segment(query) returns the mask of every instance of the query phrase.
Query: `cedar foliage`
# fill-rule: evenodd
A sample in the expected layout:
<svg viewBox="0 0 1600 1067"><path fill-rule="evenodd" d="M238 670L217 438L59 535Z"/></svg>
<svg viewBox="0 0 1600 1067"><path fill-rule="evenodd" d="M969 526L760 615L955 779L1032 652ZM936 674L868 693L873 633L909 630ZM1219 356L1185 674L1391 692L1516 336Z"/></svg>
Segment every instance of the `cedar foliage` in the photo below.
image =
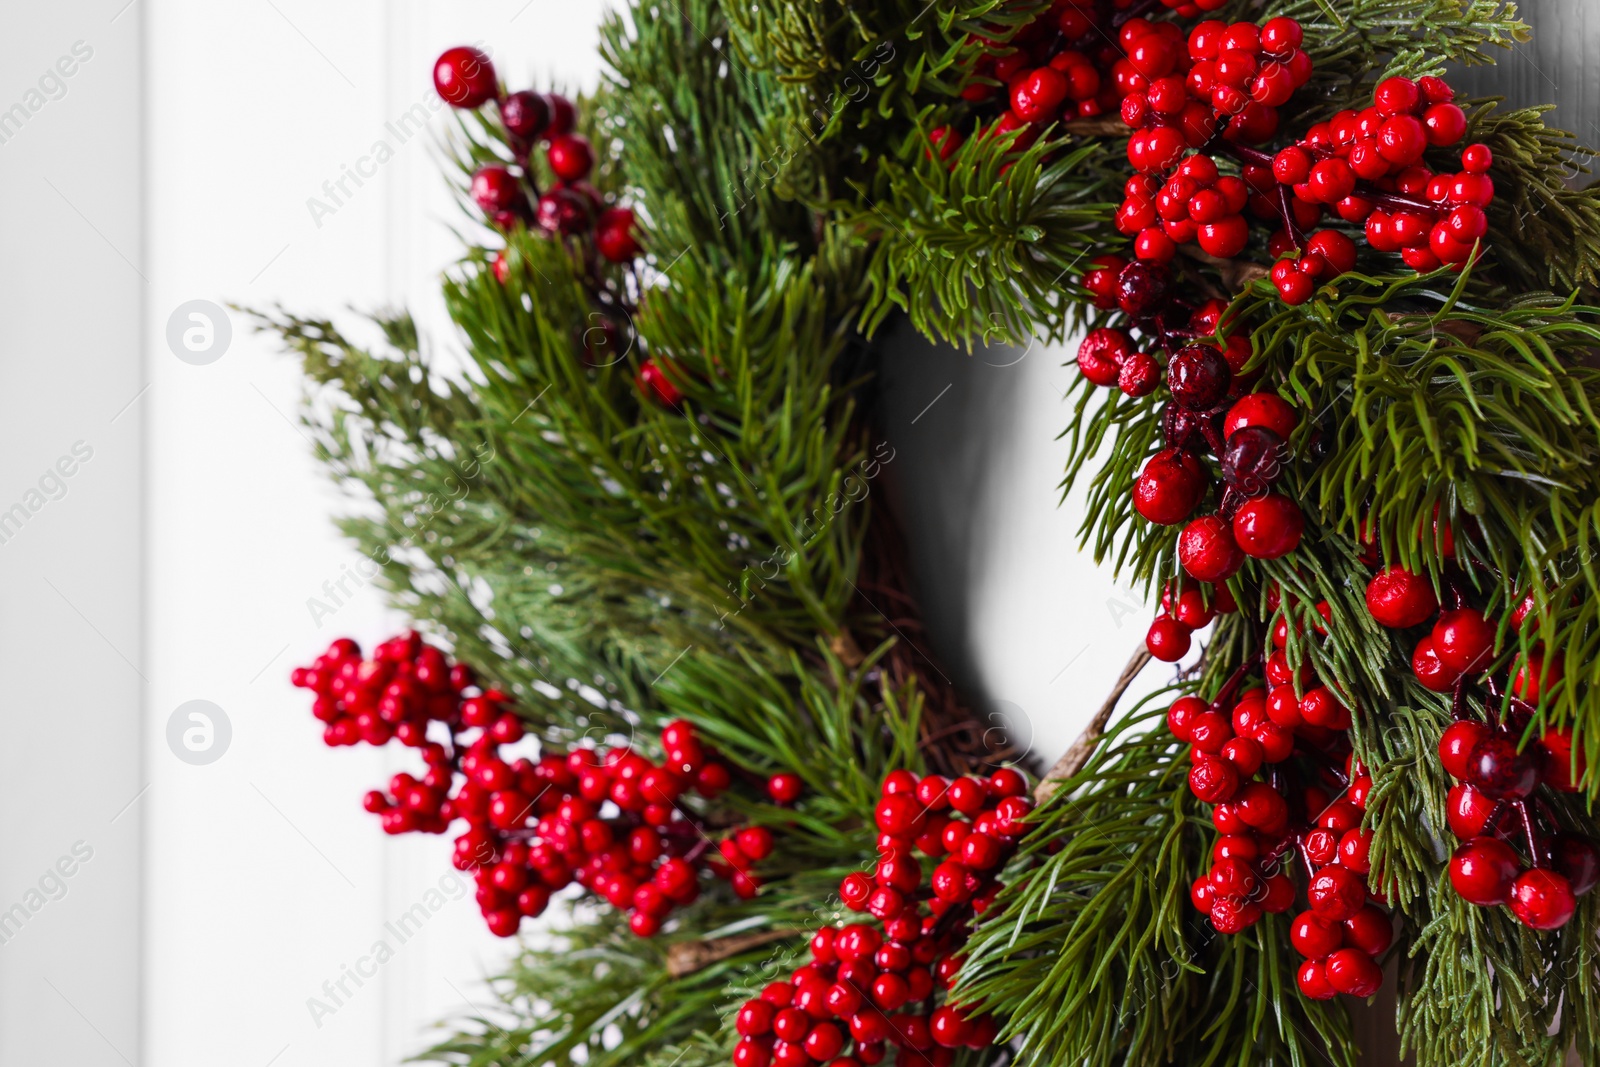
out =
<svg viewBox="0 0 1600 1067"><path fill-rule="evenodd" d="M894 542L872 482L891 461L871 435L872 337L892 319L960 345L1054 338L1100 322L1076 283L1086 257L1117 243L1110 215L1120 194L1125 139L1069 122L1021 154L1009 140L971 136L946 166L924 151L929 129L967 119L955 95L973 58L1046 6L993 0L677 0L629 4L602 27L606 80L582 110L601 157L596 183L641 208L651 268L614 277L639 299L623 361L593 369L576 358L588 317L581 264L543 237L511 234L512 284L494 282L485 251L471 247L443 281L466 369L443 371L404 314L378 316L382 345L355 345L332 322L274 310L259 317L301 356L309 379L305 419L333 476L361 502L341 527L382 565L389 594L437 637L518 695L532 731L551 741L634 739L672 717L689 717L742 767L801 772L811 788L797 812L749 803L742 816L782 829L780 859L755 902L710 892L660 939L637 940L606 910L580 910L497 981L497 1010L453 1024L431 1056L455 1064L724 1064L736 1005L800 956L809 931L843 916L833 887L871 854L871 799L888 769L950 765L928 712L958 706L906 647L915 612L873 545ZM1298 309L1282 306L1264 281L1232 293L1212 265L1187 264L1192 284L1228 294L1253 333L1253 369L1305 412L1285 486L1308 513L1307 536L1289 559L1252 562L1231 584L1270 629L1264 586L1280 583L1293 663L1308 659L1360 712L1352 736L1376 783L1368 806L1376 876L1402 914L1399 1032L1420 1065L1549 1065L1574 1044L1583 1063L1600 1059L1599 893L1561 933L1540 936L1454 897L1445 879L1444 778L1431 749L1450 709L1404 670L1410 653L1364 611L1357 532L1374 531L1385 558L1436 577L1446 561L1430 524L1437 513L1494 611L1534 590L1541 639L1564 652L1568 675L1542 707L1543 722L1575 728L1590 768L1585 793L1558 806L1564 825L1592 829L1600 766L1600 462L1600 193L1560 180L1575 145L1534 111L1474 105L1469 139L1488 142L1497 160L1488 257L1469 272L1418 277L1373 254ZM1186 900L1215 834L1184 786L1187 756L1151 703L1128 711L1048 803L971 945L961 994L1007 1017L1012 1045L961 1060L1090 1065L1355 1063L1344 1009L1300 998L1283 916L1218 939ZM1297 17L1316 69L1279 138L1368 98L1378 78L1488 62L1528 31L1501 0L1238 0L1217 18ZM1156 400L1094 394L1082 383L1065 432L1073 455L1063 485L1089 485L1084 544L1149 587L1175 574L1174 532L1136 519L1128 489L1157 440ZM1238 615L1219 622L1192 689L1211 694L1264 636ZM777 939L676 977L667 966L674 944L765 929ZM642 400L631 377L645 354L667 361L687 398L682 414ZM465 115L451 147L462 176L497 154L493 117ZM1332 607L1325 642L1300 639L1319 599Z"/></svg>

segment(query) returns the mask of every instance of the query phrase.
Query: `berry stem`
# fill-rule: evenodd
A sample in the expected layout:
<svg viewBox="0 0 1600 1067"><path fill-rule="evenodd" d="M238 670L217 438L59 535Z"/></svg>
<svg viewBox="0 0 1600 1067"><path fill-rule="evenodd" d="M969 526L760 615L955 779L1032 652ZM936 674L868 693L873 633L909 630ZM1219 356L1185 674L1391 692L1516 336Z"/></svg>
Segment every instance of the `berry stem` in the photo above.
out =
<svg viewBox="0 0 1600 1067"><path fill-rule="evenodd" d="M1526 800L1511 801L1511 805L1517 812L1529 853L1531 866L1535 868L1542 867L1543 863Z"/></svg>

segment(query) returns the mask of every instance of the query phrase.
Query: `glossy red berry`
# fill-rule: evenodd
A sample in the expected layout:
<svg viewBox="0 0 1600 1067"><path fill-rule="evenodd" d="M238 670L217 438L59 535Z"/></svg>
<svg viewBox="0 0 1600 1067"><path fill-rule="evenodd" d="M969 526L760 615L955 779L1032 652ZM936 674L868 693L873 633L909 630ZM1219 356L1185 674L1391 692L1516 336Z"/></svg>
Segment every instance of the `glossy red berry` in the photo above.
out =
<svg viewBox="0 0 1600 1067"><path fill-rule="evenodd" d="M1459 839L1466 840L1483 834L1497 802L1465 783L1460 783L1449 790L1446 801L1447 822L1452 832Z"/></svg>
<svg viewBox="0 0 1600 1067"><path fill-rule="evenodd" d="M1435 652L1441 662L1452 671L1463 673L1482 668L1490 660L1497 628L1481 612L1471 608L1461 608L1442 612L1435 624L1431 635Z"/></svg>
<svg viewBox="0 0 1600 1067"><path fill-rule="evenodd" d="M1201 581L1219 583L1231 578L1243 564L1246 556L1235 540L1230 524L1219 515L1211 515L1192 520L1180 534L1178 544L1179 561L1187 573Z"/></svg>
<svg viewBox="0 0 1600 1067"><path fill-rule="evenodd" d="M1462 779L1468 776L1469 758L1475 746L1490 736L1490 730L1486 725L1473 721L1457 721L1450 726L1442 733L1438 746L1438 754L1443 767L1453 778Z"/></svg>
<svg viewBox="0 0 1600 1067"><path fill-rule="evenodd" d="M1438 607L1437 599L1428 580L1392 564L1377 573L1369 582L1366 592L1366 603L1375 620L1385 627L1399 629L1415 626L1429 618Z"/></svg>
<svg viewBox="0 0 1600 1067"><path fill-rule="evenodd" d="M1187 654L1191 646L1191 629L1169 616L1162 615L1153 621L1146 635L1146 648L1155 659L1165 662L1177 662Z"/></svg>
<svg viewBox="0 0 1600 1067"><path fill-rule="evenodd" d="M552 170L563 181L576 182L586 178L593 167L594 159L592 147L585 137L573 134L565 134L551 138L547 151L547 159Z"/></svg>
<svg viewBox="0 0 1600 1067"><path fill-rule="evenodd" d="M442 53L435 62L433 73L434 86L440 97L453 107L461 109L474 109L496 96L498 88L494 67L489 57L479 49L464 46L449 49Z"/></svg>
<svg viewBox="0 0 1600 1067"><path fill-rule="evenodd" d="M1512 848L1496 838L1479 835L1456 848L1450 863L1450 879L1455 892L1470 903L1481 906L1491 906L1504 903L1508 900L1522 865Z"/></svg>
<svg viewBox="0 0 1600 1067"><path fill-rule="evenodd" d="M1364 879L1354 872L1338 866L1329 866L1316 873L1309 882L1307 892L1308 901L1316 915L1326 921L1341 921L1354 915L1367 902L1367 893Z"/></svg>
<svg viewBox="0 0 1600 1067"><path fill-rule="evenodd" d="M1235 513L1232 523L1232 530L1236 544L1245 555L1262 559L1277 559L1298 547L1304 528L1304 515L1296 503L1282 494L1270 493L1246 501Z"/></svg>
<svg viewBox="0 0 1600 1067"><path fill-rule="evenodd" d="M1438 659L1431 634L1420 639L1414 649L1411 666L1415 676L1424 687L1435 692L1448 692L1452 690L1460 676L1458 672L1451 671Z"/></svg>
<svg viewBox="0 0 1600 1067"><path fill-rule="evenodd" d="M1302 994L1312 1000L1330 1000L1337 996L1338 991L1328 981L1323 960L1308 959L1297 972L1297 985Z"/></svg>
<svg viewBox="0 0 1600 1067"><path fill-rule="evenodd" d="M1158 453L1148 461L1133 489L1135 510L1149 521L1163 525L1173 525L1187 519L1206 492L1206 479L1199 463L1191 453L1180 449L1172 448Z"/></svg>
<svg viewBox="0 0 1600 1067"><path fill-rule="evenodd" d="M1231 438L1236 431L1247 427L1260 426L1272 431L1281 439L1287 440L1297 424L1298 416L1294 408L1280 397L1272 393L1250 393L1238 399L1228 411L1223 424L1224 438Z"/></svg>
<svg viewBox="0 0 1600 1067"><path fill-rule="evenodd" d="M1600 879L1600 850L1590 838L1574 834L1560 834L1551 842L1552 867L1567 878L1574 897L1581 897L1591 891Z"/></svg>
<svg viewBox="0 0 1600 1067"><path fill-rule="evenodd" d="M1538 930L1552 930L1564 926L1572 917L1576 908L1576 899L1570 884L1565 876L1547 868L1535 868L1524 873L1516 879L1510 894L1510 908L1519 921L1530 928Z"/></svg>
<svg viewBox="0 0 1600 1067"><path fill-rule="evenodd" d="M603 257L614 263L627 263L639 255L639 246L633 232L634 212L627 208L609 208L601 213L596 224L596 247Z"/></svg>
<svg viewBox="0 0 1600 1067"><path fill-rule="evenodd" d="M1310 959L1322 959L1344 945L1344 929L1339 923L1326 920L1312 912L1304 912L1293 919L1290 926L1290 940L1297 952Z"/></svg>
<svg viewBox="0 0 1600 1067"><path fill-rule="evenodd" d="M1382 970L1371 956L1359 948L1349 947L1339 950L1331 955L1324 964L1328 983L1337 991L1345 994L1364 998L1375 994L1382 985Z"/></svg>

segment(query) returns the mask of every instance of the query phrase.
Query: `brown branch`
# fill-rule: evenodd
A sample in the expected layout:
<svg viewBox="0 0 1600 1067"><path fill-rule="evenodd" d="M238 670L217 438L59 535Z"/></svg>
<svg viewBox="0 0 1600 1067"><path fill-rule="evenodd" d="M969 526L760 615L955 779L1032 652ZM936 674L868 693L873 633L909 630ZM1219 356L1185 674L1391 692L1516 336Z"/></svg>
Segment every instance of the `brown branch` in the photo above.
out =
<svg viewBox="0 0 1600 1067"><path fill-rule="evenodd" d="M739 954L749 949L804 933L795 929L776 929L704 940L683 941L670 944L667 953L667 971L673 978L682 977L696 972L712 964Z"/></svg>
<svg viewBox="0 0 1600 1067"><path fill-rule="evenodd" d="M1224 259L1210 255L1193 246L1183 245L1178 250L1189 258L1218 270L1223 281L1233 293L1239 292L1254 281L1270 277L1270 269L1262 264L1244 260Z"/></svg>
<svg viewBox="0 0 1600 1067"><path fill-rule="evenodd" d="M1110 136L1125 136L1131 132L1129 128L1116 113L1098 116L1072 119L1063 123L1062 127L1066 132L1085 137Z"/></svg>
<svg viewBox="0 0 1600 1067"><path fill-rule="evenodd" d="M1034 801L1042 803L1052 795L1060 782L1075 775L1084 767L1098 742L1116 705L1135 677L1152 658L1148 650L1141 644L1124 668L1112 690L1094 717L1079 736L1039 782L1034 792Z"/></svg>

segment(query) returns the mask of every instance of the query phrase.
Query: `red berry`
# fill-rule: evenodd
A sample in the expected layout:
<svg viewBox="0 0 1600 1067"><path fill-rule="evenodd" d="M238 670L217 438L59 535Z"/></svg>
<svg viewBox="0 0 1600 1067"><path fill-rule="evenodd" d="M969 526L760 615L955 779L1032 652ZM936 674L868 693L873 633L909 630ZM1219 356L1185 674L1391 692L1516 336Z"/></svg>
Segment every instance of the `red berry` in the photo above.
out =
<svg viewBox="0 0 1600 1067"><path fill-rule="evenodd" d="M538 137L545 129L550 120L550 108L546 98L540 94L525 90L509 94L501 103L500 110L502 122L508 132L525 141L530 141Z"/></svg>
<svg viewBox="0 0 1600 1067"><path fill-rule="evenodd" d="M1465 782L1450 788L1447 797L1447 820L1452 833L1463 841L1482 834L1497 803Z"/></svg>
<svg viewBox="0 0 1600 1067"><path fill-rule="evenodd" d="M1331 730L1346 730L1351 724L1351 712L1333 694L1329 689L1323 686L1318 686L1307 691L1300 701L1299 708L1302 718L1309 724Z"/></svg>
<svg viewBox="0 0 1600 1067"><path fill-rule="evenodd" d="M1225 581L1238 572L1246 556L1235 541L1230 524L1218 515L1210 515L1192 521L1181 532L1178 543L1178 557L1185 571L1198 580L1216 583Z"/></svg>
<svg viewBox="0 0 1600 1067"><path fill-rule="evenodd" d="M1113 386L1117 384L1123 362L1134 350L1132 342L1126 333L1120 330L1108 328L1099 328L1088 334L1080 344L1077 357L1077 363L1081 373L1096 385Z"/></svg>
<svg viewBox="0 0 1600 1067"><path fill-rule="evenodd" d="M1376 621L1387 628L1402 629L1417 625L1431 616L1438 606L1436 597L1428 580L1392 564L1377 573L1369 582L1366 592L1367 606Z"/></svg>
<svg viewBox="0 0 1600 1067"><path fill-rule="evenodd" d="M1574 897L1581 897L1593 889L1600 877L1600 851L1591 839L1575 834L1559 834L1553 841L1551 848L1553 868L1567 878Z"/></svg>
<svg viewBox="0 0 1600 1067"><path fill-rule="evenodd" d="M1438 746L1438 752L1441 764L1448 774L1457 779L1462 779L1467 776L1471 752L1478 743L1490 736L1489 727L1474 721L1459 721L1454 723L1442 733Z"/></svg>
<svg viewBox="0 0 1600 1067"><path fill-rule="evenodd" d="M1205 757L1191 767L1188 778L1190 789L1196 797L1204 802L1213 804L1230 799L1239 787L1238 770L1228 761L1213 757Z"/></svg>
<svg viewBox="0 0 1600 1067"><path fill-rule="evenodd" d="M769 1049L751 1038L744 1038L735 1045L731 1057L734 1067L769 1067L773 1059Z"/></svg>
<svg viewBox="0 0 1600 1067"><path fill-rule="evenodd" d="M1338 923L1325 920L1312 912L1303 912L1292 920L1290 927L1291 943L1300 954L1311 959L1322 959L1344 945L1344 928Z"/></svg>
<svg viewBox="0 0 1600 1067"><path fill-rule="evenodd" d="M1151 655L1158 660L1165 662L1176 662L1189 652L1191 644L1191 629L1171 617L1163 615L1153 621L1146 635L1146 646Z"/></svg>
<svg viewBox="0 0 1600 1067"><path fill-rule="evenodd" d="M434 86L440 97L453 107L463 109L474 109L496 96L498 89L495 71L490 58L479 49L464 46L447 49L436 60L433 72Z"/></svg>
<svg viewBox="0 0 1600 1067"><path fill-rule="evenodd" d="M1235 542L1244 554L1255 558L1276 559L1294 550L1299 544L1304 528L1304 516L1297 504L1282 494L1271 493L1246 501L1236 512L1232 521L1232 530Z"/></svg>
<svg viewBox="0 0 1600 1067"><path fill-rule="evenodd" d="M1469 752L1464 780L1492 800L1519 800L1531 794L1539 782L1539 761L1536 751L1519 752L1515 743L1507 737L1490 736L1483 739Z"/></svg>
<svg viewBox="0 0 1600 1067"><path fill-rule="evenodd" d="M1058 116L1062 103L1066 100L1070 87L1068 78L1053 68L1046 66L1035 69L1015 83L1011 93L1011 106L1014 113L1025 122L1047 122Z"/></svg>
<svg viewBox="0 0 1600 1067"><path fill-rule="evenodd" d="M1157 453L1146 465L1134 487L1134 507L1148 521L1164 525L1173 525L1184 520L1191 514L1205 492L1206 478L1198 462L1191 453L1174 448Z"/></svg>
<svg viewBox="0 0 1600 1067"><path fill-rule="evenodd" d="M767 780L767 791L772 800L779 805L791 805L799 799L803 791L803 783L799 775L785 772L773 775Z"/></svg>
<svg viewBox="0 0 1600 1067"><path fill-rule="evenodd" d="M1467 122L1465 114L1460 107L1452 103L1439 103L1431 106L1424 112L1422 120L1425 127L1428 143L1436 147L1445 147L1455 144L1466 134Z"/></svg>
<svg viewBox="0 0 1600 1067"><path fill-rule="evenodd" d="M1237 431L1247 427L1260 426L1272 431L1281 439L1287 440L1296 426L1298 417L1294 407L1275 394L1263 392L1246 394L1234 403L1225 417L1223 425L1224 438L1229 438Z"/></svg>
<svg viewBox="0 0 1600 1067"><path fill-rule="evenodd" d="M1117 382L1118 388L1126 395L1136 398L1146 396L1153 392L1161 382L1162 372L1160 364L1150 355L1140 352L1134 352L1128 356L1120 367Z"/></svg>
<svg viewBox="0 0 1600 1067"><path fill-rule="evenodd" d="M471 194L480 208L490 215L509 209L521 198L522 190L519 182L506 167L496 165L482 168L475 173L471 182Z"/></svg>
<svg viewBox="0 0 1600 1067"><path fill-rule="evenodd" d="M1190 727L1195 717L1207 710L1209 706L1198 697L1186 696L1177 699L1168 709L1167 722L1170 730L1177 739L1186 743L1191 740Z"/></svg>
<svg viewBox="0 0 1600 1067"><path fill-rule="evenodd" d="M1547 660L1541 652L1529 653L1525 660L1519 657L1511 687L1514 694L1530 703L1537 703L1543 694L1560 682L1563 676L1563 664L1559 656Z"/></svg>
<svg viewBox="0 0 1600 1067"><path fill-rule="evenodd" d="M547 149L547 160L557 177L568 182L575 182L587 177L593 166L594 158L592 147L586 138L573 133L552 137Z"/></svg>
<svg viewBox="0 0 1600 1067"><path fill-rule="evenodd" d="M1260 920L1263 910L1258 903L1251 901L1220 896L1214 900L1209 914L1212 923L1219 933L1231 935L1238 933Z"/></svg>
<svg viewBox="0 0 1600 1067"><path fill-rule="evenodd" d="M1503 842L1494 837L1478 836L1457 847L1450 862L1450 879L1455 892L1470 903L1481 906L1491 906L1507 902L1522 865L1513 850Z"/></svg>
<svg viewBox="0 0 1600 1067"><path fill-rule="evenodd" d="M1338 863L1356 873L1364 875L1370 872L1371 866L1369 855L1372 837L1371 832L1357 828L1348 831L1341 837L1338 849Z"/></svg>
<svg viewBox="0 0 1600 1067"><path fill-rule="evenodd" d="M1457 672L1451 671L1438 659L1431 634L1420 639L1415 647L1412 658L1412 669L1415 676L1424 687L1435 692L1450 692L1461 675Z"/></svg>
<svg viewBox="0 0 1600 1067"><path fill-rule="evenodd" d="M1476 174L1486 174L1492 165L1492 153L1488 146L1483 144L1474 144L1466 147L1462 152L1461 159L1463 169L1469 173Z"/></svg>
<svg viewBox="0 0 1600 1067"><path fill-rule="evenodd" d="M639 255L639 245L633 233L634 213L630 208L611 208L601 212L596 225L596 247L603 257L613 263L627 263Z"/></svg>
<svg viewBox="0 0 1600 1067"><path fill-rule="evenodd" d="M1216 406L1225 396L1231 380L1231 373L1223 355L1213 344L1191 343L1180 350L1170 361L1167 372L1168 384L1175 404L1193 411L1206 411Z"/></svg>
<svg viewBox="0 0 1600 1067"><path fill-rule="evenodd" d="M983 808L986 801L986 792L982 784L970 777L964 776L953 780L946 791L951 807L960 813L969 817L977 815Z"/></svg>
<svg viewBox="0 0 1600 1067"><path fill-rule="evenodd" d="M1342 867L1328 865L1311 878L1307 891L1308 900L1313 910L1319 917L1329 921L1341 921L1352 916L1366 903L1367 893L1364 881L1359 875Z"/></svg>
<svg viewBox="0 0 1600 1067"><path fill-rule="evenodd" d="M1314 865L1321 866L1331 863L1337 858L1340 835L1324 828L1315 828L1304 836L1303 847L1306 856ZM1312 816L1320 815L1321 811L1311 811ZM1308 805L1308 810L1313 806Z"/></svg>
<svg viewBox="0 0 1600 1067"><path fill-rule="evenodd" d="M1344 936L1347 943L1375 958L1387 950L1393 941L1393 926L1391 918L1379 908L1369 903L1353 916L1343 922Z"/></svg>
<svg viewBox="0 0 1600 1067"><path fill-rule="evenodd" d="M1571 730L1550 729L1545 731L1540 740L1541 756L1541 778L1546 785L1561 792L1579 792L1579 783L1586 774L1586 758L1582 749L1575 749Z"/></svg>
<svg viewBox="0 0 1600 1067"><path fill-rule="evenodd" d="M1323 960L1310 959L1303 963L1297 974L1297 985L1303 995L1314 1000L1332 1000L1338 992L1328 981Z"/></svg>
<svg viewBox="0 0 1600 1067"><path fill-rule="evenodd" d="M1552 930L1562 927L1571 919L1576 907L1575 896L1566 876L1546 868L1538 868L1527 871L1517 878L1510 895L1510 906L1513 913L1524 925L1537 930Z"/></svg>
<svg viewBox="0 0 1600 1067"><path fill-rule="evenodd" d="M1442 612L1433 629L1432 636L1434 652L1443 665L1459 674L1484 667L1490 658L1497 628L1480 612L1471 608L1461 608Z"/></svg>
<svg viewBox="0 0 1600 1067"><path fill-rule="evenodd" d="M1382 970L1371 956L1359 948L1349 947L1334 952L1325 962L1325 970L1328 982L1338 992L1364 998L1375 994L1382 985Z"/></svg>

